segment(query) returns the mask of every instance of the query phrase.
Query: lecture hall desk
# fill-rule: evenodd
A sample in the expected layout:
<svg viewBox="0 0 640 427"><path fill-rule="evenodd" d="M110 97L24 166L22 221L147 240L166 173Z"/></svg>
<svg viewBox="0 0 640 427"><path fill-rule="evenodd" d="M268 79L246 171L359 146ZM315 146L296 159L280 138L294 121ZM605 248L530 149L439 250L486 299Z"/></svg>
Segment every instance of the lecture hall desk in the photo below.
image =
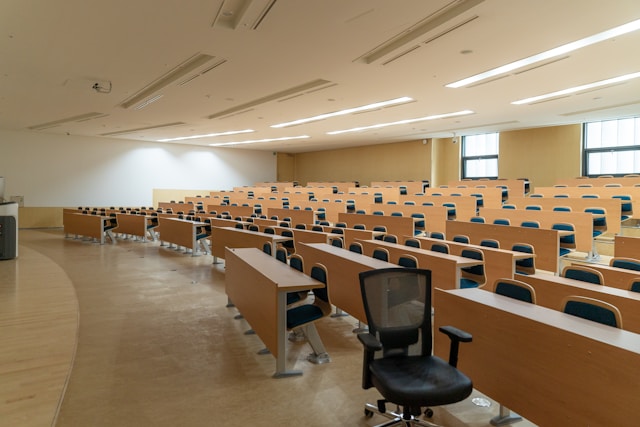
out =
<svg viewBox="0 0 640 427"><path fill-rule="evenodd" d="M579 198L586 194L597 194L601 198L611 198L615 195L629 195L631 198L631 202L633 209L633 213L632 218L636 219L640 219L640 187L535 187L535 193L543 196L544 197L553 197L559 194L565 194L569 196L569 198Z"/></svg>
<svg viewBox="0 0 640 427"><path fill-rule="evenodd" d="M324 284L298 271L268 255L256 248L226 248L224 256L225 262L225 287L227 295L276 359L276 370L273 377L280 378L295 375L300 375L301 371L286 370L286 353L287 337L286 318L287 314L286 293L324 287Z"/></svg>
<svg viewBox="0 0 640 427"><path fill-rule="evenodd" d="M192 256L196 256L198 251L198 243L196 237L198 233L198 228L205 226L208 224L198 221L194 221L170 217L159 216L159 225L157 229L160 234L160 238L161 242L166 242L191 249Z"/></svg>
<svg viewBox="0 0 640 427"><path fill-rule="evenodd" d="M78 236L90 237L100 242L100 244L105 244L105 225L111 218L107 216L87 214L80 213L76 210L67 210L66 208L63 212L63 229L66 237L71 234Z"/></svg>
<svg viewBox="0 0 640 427"><path fill-rule="evenodd" d="M422 247L428 249L435 243L446 243L449 247L452 255L460 256L463 249L470 248L481 250L483 254L485 263L485 273L487 281L483 289L493 290L493 284L496 279L501 278L513 278L516 270L515 261L535 257L536 255L504 249L498 249L477 245L460 243L424 237L418 237Z"/></svg>
<svg viewBox="0 0 640 427"><path fill-rule="evenodd" d="M623 329L640 334L640 293L624 290L614 287L598 285L568 278L546 274L537 274L533 275L516 275L515 279L530 284L536 291L536 303L541 306L556 310L562 311L564 298L571 295L583 296L598 299L609 303L615 306L621 311Z"/></svg>
<svg viewBox="0 0 640 427"><path fill-rule="evenodd" d="M629 258L640 259L640 237L620 236L614 236L614 257L624 257Z"/></svg>
<svg viewBox="0 0 640 427"><path fill-rule="evenodd" d="M472 379L476 389L540 426L565 426L634 427L638 425L640 386L640 334L603 325L547 308L526 303L479 289L443 290L435 289L435 319L434 330L444 325L453 325L473 335L473 341L460 347L458 368ZM446 335L436 333L434 349L435 354L448 360L449 343Z"/></svg>
<svg viewBox="0 0 640 427"><path fill-rule="evenodd" d="M423 249L376 240L359 241L363 246L364 254L371 256L375 248L386 248L389 252L390 262L396 263L401 255L406 254L415 256L418 262L419 267L431 270L432 274L432 282L435 287L446 289L451 289L458 288L460 281L462 268L486 264L482 261Z"/></svg>
<svg viewBox="0 0 640 427"><path fill-rule="evenodd" d="M141 237L143 242L147 242L148 226L150 225L153 218L152 216L127 213L116 213L117 223L117 228L113 229L112 232L134 236ZM152 239L155 240L155 238L152 233Z"/></svg>
<svg viewBox="0 0 640 427"><path fill-rule="evenodd" d="M607 224L607 234L619 234L621 229L621 201L617 199L607 198L557 198L543 197L539 198L522 197L518 198L510 198L507 204L513 204L518 210L523 210L529 205L538 205L544 210L550 211L557 206L566 206L577 212L582 212L587 208L601 208L605 209L605 216Z"/></svg>
<svg viewBox="0 0 640 427"><path fill-rule="evenodd" d="M277 243L293 240L292 238L275 234L270 234L239 229L232 227L218 227L212 226L211 239L211 252L214 258L213 264L218 262L217 258L225 258L225 247L236 248L248 248L252 247L262 250L263 246L268 241L272 247L272 254L275 255Z"/></svg>
<svg viewBox="0 0 640 427"><path fill-rule="evenodd" d="M510 220L512 226L520 226L521 222L531 220L540 222L540 228L551 229L554 223L568 223L573 224L575 231L575 238L576 250L587 253L593 252L593 214L582 212L568 212L544 210L504 209L488 209L484 208L480 210L479 215L484 217L487 223L491 223L498 218L505 218Z"/></svg>
<svg viewBox="0 0 640 427"><path fill-rule="evenodd" d="M604 280L604 284L608 287L612 287L625 290L629 290L632 280L639 280L640 276L640 271L626 269L593 263L586 264L582 263L573 262L570 264L585 266L596 270L602 273Z"/></svg>
<svg viewBox="0 0 640 427"><path fill-rule="evenodd" d="M331 304L343 310L361 322L366 323L366 318L362 301L359 279L359 272L385 268L397 268L397 265L386 262L323 243L302 243L296 252L303 257L305 273L309 274L312 266L318 262L327 268L328 276L328 293Z"/></svg>
<svg viewBox="0 0 640 427"><path fill-rule="evenodd" d="M557 272L559 265L559 232L556 230L497 225L459 221L448 221L446 234L447 238L451 238L456 235L465 235L469 237L472 244L479 245L482 239L488 238L498 240L501 248L511 248L516 243L527 243L533 245L536 253L536 268L541 269L546 271Z"/></svg>

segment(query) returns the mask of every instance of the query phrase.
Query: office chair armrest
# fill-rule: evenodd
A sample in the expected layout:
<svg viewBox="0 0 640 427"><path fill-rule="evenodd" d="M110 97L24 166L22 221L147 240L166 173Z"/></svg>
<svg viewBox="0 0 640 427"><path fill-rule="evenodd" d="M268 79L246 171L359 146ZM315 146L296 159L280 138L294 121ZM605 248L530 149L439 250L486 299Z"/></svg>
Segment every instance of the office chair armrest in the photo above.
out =
<svg viewBox="0 0 640 427"><path fill-rule="evenodd" d="M369 333L361 333L357 335L358 339L364 346L368 351L378 351L382 350L382 345L378 339L373 335Z"/></svg>
<svg viewBox="0 0 640 427"><path fill-rule="evenodd" d="M439 328L439 331L445 334L450 338L451 342L450 346L449 363L452 367L457 367L459 347L460 342L472 342L472 335L464 331L459 329L452 326L444 326Z"/></svg>
<svg viewBox="0 0 640 427"><path fill-rule="evenodd" d="M443 326L439 328L439 331L445 334L452 340L463 342L472 342L472 335L464 331L459 329L452 326Z"/></svg>

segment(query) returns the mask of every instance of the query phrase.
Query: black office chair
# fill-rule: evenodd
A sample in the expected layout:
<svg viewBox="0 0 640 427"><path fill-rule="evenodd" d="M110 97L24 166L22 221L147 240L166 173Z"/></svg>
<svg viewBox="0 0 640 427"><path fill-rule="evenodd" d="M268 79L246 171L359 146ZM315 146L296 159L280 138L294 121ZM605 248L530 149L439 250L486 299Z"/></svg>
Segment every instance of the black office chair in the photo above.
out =
<svg viewBox="0 0 640 427"><path fill-rule="evenodd" d="M448 363L436 356L432 355L431 274L429 270L398 267L366 271L359 274L360 285L369 332L357 334L364 347L362 385L364 389L375 387L383 397L377 404L365 404L365 415L381 414L393 420L382 425L433 425L417 418L422 413L422 408L449 404L465 400L473 390L472 380L456 369L459 343L472 341L472 335L451 326L442 326L439 330L449 336L451 343ZM399 412L386 410L386 402L398 405ZM420 343L418 352L410 352L409 348ZM431 417L432 411L427 408L426 414Z"/></svg>

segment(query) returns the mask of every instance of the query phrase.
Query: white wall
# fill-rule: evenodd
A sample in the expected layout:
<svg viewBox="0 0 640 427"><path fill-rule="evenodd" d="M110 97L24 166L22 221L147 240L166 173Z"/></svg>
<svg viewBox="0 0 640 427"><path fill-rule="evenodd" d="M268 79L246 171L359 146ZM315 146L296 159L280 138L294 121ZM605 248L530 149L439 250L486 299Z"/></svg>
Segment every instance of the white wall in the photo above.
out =
<svg viewBox="0 0 640 427"><path fill-rule="evenodd" d="M95 206L117 205L122 206L152 205L152 189L230 190L233 186L251 185L255 182L276 180L276 156L269 152L240 149L191 146L111 139L107 138L58 135L33 132L17 132L0 130L0 176L5 177L5 199L15 196L24 196L24 207Z"/></svg>

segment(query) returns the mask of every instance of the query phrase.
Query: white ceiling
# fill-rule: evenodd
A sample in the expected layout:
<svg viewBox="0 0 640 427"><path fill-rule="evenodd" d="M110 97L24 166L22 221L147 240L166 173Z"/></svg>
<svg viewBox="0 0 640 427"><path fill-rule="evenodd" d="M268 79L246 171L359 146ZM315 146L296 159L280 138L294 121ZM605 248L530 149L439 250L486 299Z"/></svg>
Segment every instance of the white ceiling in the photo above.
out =
<svg viewBox="0 0 640 427"><path fill-rule="evenodd" d="M0 129L152 141L159 139L249 129L256 132L241 135L188 140L176 143L193 145L306 135L309 139L240 145L245 148L285 152L298 152L402 141L570 123L640 114L640 79L532 105L511 105L512 101L640 71L640 30L567 54L561 60L472 87L452 89L447 84L640 18L639 0L257 0L62 0L1 0L0 13ZM139 110L121 105L192 57L202 54L214 57L163 88L151 91L143 100L162 93L163 97ZM269 128L275 124L403 96L414 98L412 103L280 129ZM466 110L475 114L337 135L326 135L331 131ZM406 35L389 53L368 62L362 57L395 37ZM423 34L409 31L422 24L428 28ZM451 7L468 8L461 13L447 12ZM256 30L251 27L268 8ZM183 86L178 84L193 76L198 76ZM203 75L199 73L216 64L220 64Z"/></svg>

